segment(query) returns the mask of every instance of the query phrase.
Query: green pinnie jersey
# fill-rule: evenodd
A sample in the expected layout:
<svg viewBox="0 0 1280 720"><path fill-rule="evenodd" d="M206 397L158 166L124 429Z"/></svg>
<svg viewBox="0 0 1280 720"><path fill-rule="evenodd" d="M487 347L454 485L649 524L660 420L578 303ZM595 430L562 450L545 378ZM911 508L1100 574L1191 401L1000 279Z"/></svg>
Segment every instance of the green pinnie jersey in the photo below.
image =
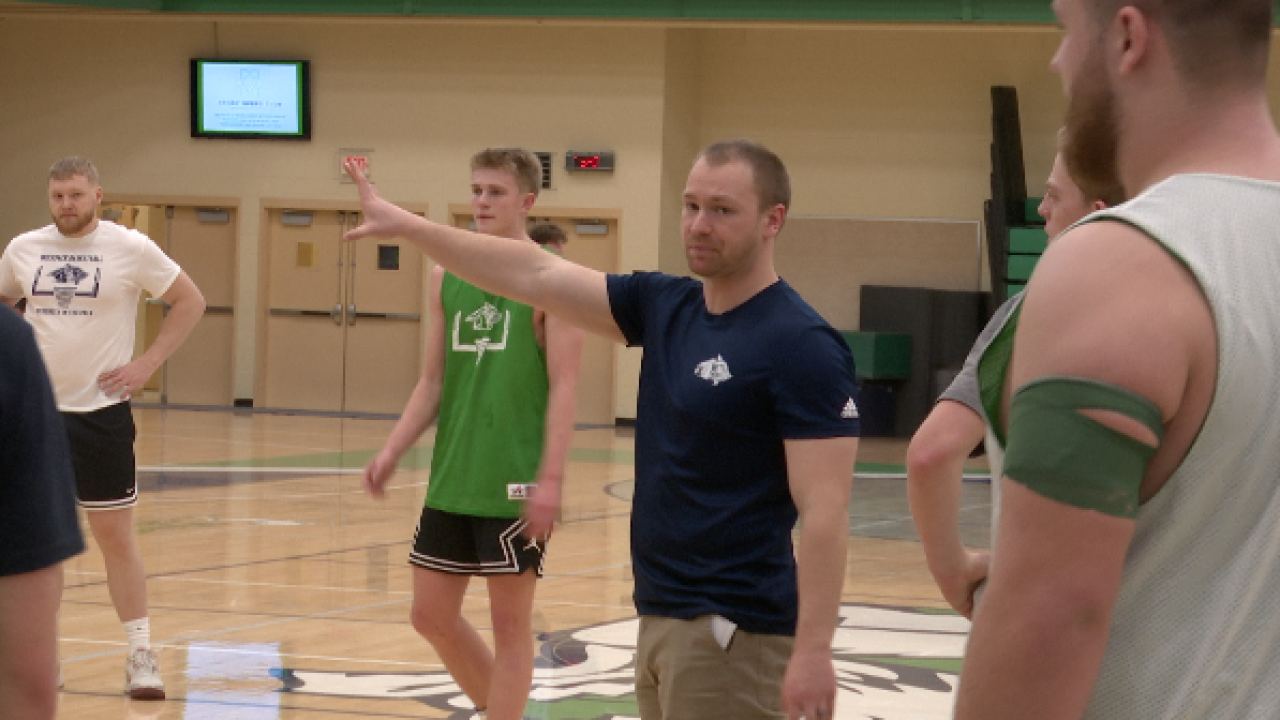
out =
<svg viewBox="0 0 1280 720"><path fill-rule="evenodd" d="M482 290L446 272L441 286L441 303L445 324L445 364L437 432L425 505L438 510L481 517L515 518L521 516L522 500L516 499L525 485L535 482L542 452L549 387L545 351L537 343L531 307Z"/></svg>

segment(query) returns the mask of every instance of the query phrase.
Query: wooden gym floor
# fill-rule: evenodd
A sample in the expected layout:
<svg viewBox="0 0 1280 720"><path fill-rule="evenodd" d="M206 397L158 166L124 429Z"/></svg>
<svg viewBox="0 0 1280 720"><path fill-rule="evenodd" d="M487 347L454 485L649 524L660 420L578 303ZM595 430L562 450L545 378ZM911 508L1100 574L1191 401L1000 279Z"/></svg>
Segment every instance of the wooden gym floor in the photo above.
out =
<svg viewBox="0 0 1280 720"><path fill-rule="evenodd" d="M407 553L425 491L432 438L430 430L404 462L384 503L370 499L360 489L358 472L391 432L393 420L137 408L140 503L135 518L149 578L152 631L169 697L164 703L130 701L122 694L124 635L107 595L101 555L86 532L89 551L67 563L60 632L64 688L58 717L204 719L467 718L469 706L428 645L408 624L411 584ZM579 429L565 483L563 519L552 538L545 577L538 586L534 621L539 657L527 717L566 720L635 718L631 683L636 629L628 546L633 441L630 429ZM947 718L968 623L949 611L928 574L909 516L902 473L905 440L864 439L855 486L841 627L834 642L840 686L836 718ZM984 482L965 482L965 536L977 546L985 543L988 487ZM475 581L468 593L463 612L484 635L489 625L484 583Z"/></svg>

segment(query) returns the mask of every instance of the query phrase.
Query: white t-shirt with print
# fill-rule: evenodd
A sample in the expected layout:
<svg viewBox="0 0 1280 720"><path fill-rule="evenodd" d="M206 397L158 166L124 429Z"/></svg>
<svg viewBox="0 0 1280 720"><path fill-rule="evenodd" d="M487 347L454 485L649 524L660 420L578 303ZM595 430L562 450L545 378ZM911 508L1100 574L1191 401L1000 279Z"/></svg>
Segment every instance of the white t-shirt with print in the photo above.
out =
<svg viewBox="0 0 1280 720"><path fill-rule="evenodd" d="M52 381L59 409L68 412L89 412L120 402L121 398L108 396L99 388L98 376L131 362L134 349L137 306L142 289L157 297L167 291L182 270L147 235L101 219L93 232L81 238L68 238L51 225L17 236L0 257L0 295L11 298L27 297L26 318L32 325Z"/></svg>

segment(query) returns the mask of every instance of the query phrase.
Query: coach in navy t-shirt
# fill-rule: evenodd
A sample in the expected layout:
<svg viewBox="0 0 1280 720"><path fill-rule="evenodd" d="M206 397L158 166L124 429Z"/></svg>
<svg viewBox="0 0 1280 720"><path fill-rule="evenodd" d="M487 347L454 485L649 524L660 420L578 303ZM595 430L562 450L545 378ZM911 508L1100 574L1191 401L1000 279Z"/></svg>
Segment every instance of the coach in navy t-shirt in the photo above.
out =
<svg viewBox="0 0 1280 720"><path fill-rule="evenodd" d="M781 279L725 314L712 315L706 308L701 282L654 273L609 276L608 287L613 315L631 345L644 347L636 435L636 480L632 529L636 605L641 614L686 619L712 614L724 616L746 632L794 635L797 611L796 578L791 533L798 515L789 490L784 440L856 435L860 424L849 400L854 393L851 355L842 338Z"/></svg>
<svg viewBox="0 0 1280 720"><path fill-rule="evenodd" d="M358 167L346 166L360 193L365 222L346 237L406 237L449 271L484 289L539 308L611 340L644 347L637 418L637 474L632 529L635 599L641 616L636 665L636 696L643 720L690 718L778 719L787 714L821 720L833 714L836 686L830 647L837 622L848 544L848 505L859 430L851 357L841 338L775 273L774 243L789 210L790 187L786 169L776 155L754 142L739 140L712 144L697 157L684 190L681 230L689 270L701 281L653 273L607 276L533 247L431 222L382 200ZM792 533L798 522L798 541L793 551Z"/></svg>

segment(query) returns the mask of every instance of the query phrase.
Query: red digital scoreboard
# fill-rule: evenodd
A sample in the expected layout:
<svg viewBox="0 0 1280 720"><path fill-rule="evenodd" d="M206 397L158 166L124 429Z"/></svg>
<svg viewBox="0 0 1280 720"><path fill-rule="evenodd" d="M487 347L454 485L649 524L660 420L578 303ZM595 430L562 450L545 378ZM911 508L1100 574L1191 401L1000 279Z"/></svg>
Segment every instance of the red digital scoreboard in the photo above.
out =
<svg viewBox="0 0 1280 720"><path fill-rule="evenodd" d="M571 151L566 153L566 162L565 166L567 171L604 172L614 171L615 166L613 152L575 152Z"/></svg>

